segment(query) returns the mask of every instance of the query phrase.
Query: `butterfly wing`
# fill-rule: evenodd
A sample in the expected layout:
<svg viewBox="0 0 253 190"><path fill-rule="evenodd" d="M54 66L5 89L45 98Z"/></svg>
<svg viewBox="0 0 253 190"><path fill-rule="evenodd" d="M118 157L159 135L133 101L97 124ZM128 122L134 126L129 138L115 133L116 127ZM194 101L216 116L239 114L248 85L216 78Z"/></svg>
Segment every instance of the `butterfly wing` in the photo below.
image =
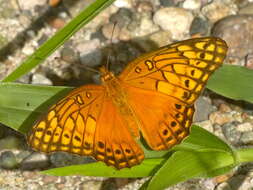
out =
<svg viewBox="0 0 253 190"><path fill-rule="evenodd" d="M107 165L111 165L119 169L123 167L130 167L139 163L144 159L144 154L127 129L125 123L120 116L111 101L106 95L104 86L95 85L87 85L76 89L63 99L51 107L46 115L34 125L28 136L28 143L36 150L44 152L64 151L81 155L86 155L91 156L98 160L104 161Z"/></svg>
<svg viewBox="0 0 253 190"><path fill-rule="evenodd" d="M199 38L178 42L142 56L130 63L127 68L123 71L119 77L127 93L128 101L142 124L141 130L145 139L152 149L157 150L161 150L166 149L178 143L189 134L189 128L191 124L194 111L194 103L203 89L209 77L217 68L221 66L227 51L227 45L223 40L213 37L207 37L205 38Z"/></svg>
<svg viewBox="0 0 253 190"><path fill-rule="evenodd" d="M127 121L125 120L123 115L119 113L117 108L114 105L109 97L106 97L104 101L103 107L101 113L101 115L98 119L98 124L94 141L96 142L94 150L95 158L98 160L104 161L107 165L111 165L119 169L127 167L131 167L135 165L140 164L144 158L144 154L142 150L136 142L129 130Z"/></svg>

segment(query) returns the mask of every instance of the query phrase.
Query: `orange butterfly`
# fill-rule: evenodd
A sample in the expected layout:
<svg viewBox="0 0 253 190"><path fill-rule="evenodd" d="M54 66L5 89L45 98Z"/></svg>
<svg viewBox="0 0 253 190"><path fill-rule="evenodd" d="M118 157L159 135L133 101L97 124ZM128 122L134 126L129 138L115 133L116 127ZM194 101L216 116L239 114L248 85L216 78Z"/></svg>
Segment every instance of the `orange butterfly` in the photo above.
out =
<svg viewBox="0 0 253 190"><path fill-rule="evenodd" d="M136 165L141 163L144 158L144 153L136 141L140 136L140 130L148 145L154 150L163 150L168 149L182 141L189 133L194 111L194 103L203 89L209 77L217 68L221 66L226 54L228 48L225 42L219 38L211 37L206 37L187 40L168 45L150 53L145 54L128 64L128 65L118 77L103 67L100 68L102 85L87 85L77 88L71 92L64 98L50 108L47 114L33 126L28 138L28 142L34 149L44 152L64 151L81 155L89 155L100 161L119 169Z"/></svg>

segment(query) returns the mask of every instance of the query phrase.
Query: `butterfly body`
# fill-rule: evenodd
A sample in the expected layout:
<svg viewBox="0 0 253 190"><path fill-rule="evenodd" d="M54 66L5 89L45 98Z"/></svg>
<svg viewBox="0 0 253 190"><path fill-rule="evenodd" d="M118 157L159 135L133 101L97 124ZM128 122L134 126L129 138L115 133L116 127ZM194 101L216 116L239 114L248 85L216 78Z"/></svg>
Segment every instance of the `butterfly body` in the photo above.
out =
<svg viewBox="0 0 253 190"><path fill-rule="evenodd" d="M132 136L138 138L139 136L140 121L139 121L134 112L134 111L129 104L128 99L126 88L124 88L123 81L122 81L111 72L106 69L105 67L100 67L102 85L105 86L105 97L109 100L107 101L111 101L116 108L117 112L121 115L124 115L124 122L126 123L127 127L130 131Z"/></svg>
<svg viewBox="0 0 253 190"><path fill-rule="evenodd" d="M166 150L181 142L189 134L194 112L194 103L203 89L209 77L217 68L221 66L227 51L227 45L223 40L213 37L207 37L187 40L166 46L150 53L145 54L128 64L128 65L118 77L104 67L100 68L102 85L85 85L75 89L49 109L46 115L41 118L33 127L28 136L28 143L36 150L46 152L63 151L83 155L93 156L94 158L118 169L129 167L140 164L144 158L144 152L136 141L140 136L140 132L151 149L156 150Z"/></svg>

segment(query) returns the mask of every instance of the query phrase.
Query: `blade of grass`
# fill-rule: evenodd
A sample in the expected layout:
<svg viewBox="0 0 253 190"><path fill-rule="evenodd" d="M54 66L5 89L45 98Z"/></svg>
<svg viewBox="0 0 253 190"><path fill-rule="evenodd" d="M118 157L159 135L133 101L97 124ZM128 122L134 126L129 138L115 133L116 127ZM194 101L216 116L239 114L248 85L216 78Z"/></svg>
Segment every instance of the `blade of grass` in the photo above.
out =
<svg viewBox="0 0 253 190"><path fill-rule="evenodd" d="M224 142L217 138L214 143L210 142L210 136L215 136L199 127L193 125L193 129L188 140L188 144L198 144L202 142L204 144L201 146L202 152L198 152L201 151L198 146L193 146L185 152L185 149L179 151L183 153L181 156L182 159L187 160L187 166L181 166L180 159L175 159L173 162L173 167L177 167L181 170L182 168L186 170L191 166L190 159L186 159L189 153L193 161L193 162L197 162L198 154L204 158L203 162L199 163L201 165L194 172L198 174L200 173L206 176L214 174L214 170L218 169L222 169L221 173L222 171L228 171L223 169L228 165L224 165L220 162L216 162L217 159L219 161L228 157L229 154L229 158L234 156L229 148L228 150ZM52 169L46 172L47 174L56 175L87 175L91 176L118 177L143 177L151 175L150 171L154 172L156 170L169 158L170 161L172 155L170 154L166 156L163 155L161 158L144 159L146 160L141 165L134 167L130 169L125 169L117 171L110 167L106 167L102 162L94 163L87 165L71 166L60 168ZM209 158L212 157L212 162L208 163L207 158ZM191 176L184 172L184 176L188 177ZM210 170L204 170L203 167L206 166ZM161 159L161 162L157 163L157 159ZM212 148L218 145L217 150ZM198 139L200 135L203 139ZM178 170L173 168L173 172ZM217 155L216 161L214 155ZM141 173L141 170L144 170L144 173ZM128 172L132 172L132 174L128 174ZM181 143L184 144L185 141ZM220 145L223 143L223 146ZM187 145L182 146L186 147ZM94 171L94 167L96 168ZM193 158L192 153L194 156ZM205 150L205 152L202 151Z"/></svg>
<svg viewBox="0 0 253 190"><path fill-rule="evenodd" d="M176 184L183 181L196 177L211 177L220 174L222 168L222 172L228 172L234 165L234 160L232 155L228 153L218 152L205 152L183 151L176 151L160 169L149 182L147 190L161 190L165 188Z"/></svg>
<svg viewBox="0 0 253 190"><path fill-rule="evenodd" d="M16 80L23 75L27 73L33 68L42 62L60 46L66 41L76 32L104 9L110 5L114 0L97 0L84 10L77 16L68 23L65 27L60 30L52 37L45 43L35 52L30 56L18 67L4 79L3 78L2 82L11 82Z"/></svg>

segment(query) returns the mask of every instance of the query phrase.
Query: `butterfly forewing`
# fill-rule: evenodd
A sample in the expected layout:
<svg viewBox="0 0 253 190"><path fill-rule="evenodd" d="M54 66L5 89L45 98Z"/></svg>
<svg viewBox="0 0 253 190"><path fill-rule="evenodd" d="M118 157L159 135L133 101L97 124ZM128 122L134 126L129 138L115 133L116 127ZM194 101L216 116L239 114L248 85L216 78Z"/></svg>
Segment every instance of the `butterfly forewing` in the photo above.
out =
<svg viewBox="0 0 253 190"><path fill-rule="evenodd" d="M101 86L82 86L73 91L65 98L51 107L46 115L39 121L35 125L32 129L28 138L28 143L36 150L48 153L58 151L63 151L82 155L91 156L100 161L104 161L107 165L111 165L118 169L126 167L131 167L140 163L144 158L144 154L127 129L125 121L117 111L111 100L106 96L105 89Z"/></svg>
<svg viewBox="0 0 253 190"><path fill-rule="evenodd" d="M222 63L226 55L227 49L226 43L221 39L213 37L207 37L187 40L163 47L156 51L144 55L131 62L119 77L124 85L129 98L129 103L142 123L141 130L145 139L153 150L159 150L167 149L172 146L179 143L185 137L189 134L189 128L191 124L194 111L194 103L203 89L209 77Z"/></svg>
<svg viewBox="0 0 253 190"><path fill-rule="evenodd" d="M222 40L218 38L211 37L209 38L202 38L192 39L180 42L167 46L143 56L135 60L131 63L128 66L119 77L121 79L126 83L132 86L148 90L153 90L165 94L183 101L188 104L192 104L199 95L211 74L221 65L226 55L227 49L226 43Z"/></svg>
<svg viewBox="0 0 253 190"><path fill-rule="evenodd" d="M86 155L91 154L92 143L93 139L96 120L95 120L98 116L102 106L102 102L104 94L104 88L101 86L90 85L73 90L69 95L51 107L46 115L41 118L33 127L28 138L28 142L34 149L45 152L62 151L77 153L82 155ZM89 143L89 147L86 145Z"/></svg>

